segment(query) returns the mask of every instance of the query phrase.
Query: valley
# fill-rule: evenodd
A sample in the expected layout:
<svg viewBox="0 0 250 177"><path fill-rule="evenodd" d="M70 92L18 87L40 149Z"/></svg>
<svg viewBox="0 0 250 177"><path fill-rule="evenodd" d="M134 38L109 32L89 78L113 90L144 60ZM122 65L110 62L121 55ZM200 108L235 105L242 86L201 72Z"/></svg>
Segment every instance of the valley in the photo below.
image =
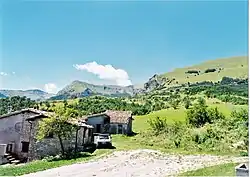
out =
<svg viewBox="0 0 250 177"><path fill-rule="evenodd" d="M1 90L0 92L2 96L0 100L0 114L6 114L11 106L11 110L14 111L30 107L44 111L54 112L62 107L66 114L76 118L88 115L100 113L109 110L132 111L134 136L112 135L112 139L115 150L110 149L106 150L99 149L94 153L101 155L105 153L110 154L114 152L133 151L139 149L150 149L169 154L176 154L185 156L201 154L214 155L224 159L225 155L233 157L248 156L248 125L246 126L248 118L248 94L247 57L231 57L233 58L215 60L191 67L177 69L170 73L155 75L144 84L144 88L134 88L134 86L123 87L106 85L101 86L79 81L74 81L54 95L38 90L19 91ZM26 166L5 167L0 171L0 175L21 175L61 166L66 165L75 164L73 160L63 160L56 162L52 162L44 160L36 163L31 162L32 169ZM172 174L178 175L182 172L199 169L185 166L177 172ZM167 168L163 167L165 170L157 171L163 176L168 173ZM229 161L223 161L223 163L236 163ZM91 155L87 160L93 159ZM102 160L97 163L103 164ZM209 166L218 164L211 163ZM45 175L42 171L40 174ZM185 164L185 160L181 162ZM160 159L153 159L156 161Z"/></svg>

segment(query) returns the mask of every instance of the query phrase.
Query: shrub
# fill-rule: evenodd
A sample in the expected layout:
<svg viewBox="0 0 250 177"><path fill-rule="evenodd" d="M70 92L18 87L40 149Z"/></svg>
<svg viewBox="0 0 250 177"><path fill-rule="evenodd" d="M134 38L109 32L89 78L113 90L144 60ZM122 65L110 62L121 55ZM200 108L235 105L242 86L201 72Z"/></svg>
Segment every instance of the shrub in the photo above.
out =
<svg viewBox="0 0 250 177"><path fill-rule="evenodd" d="M205 73L214 72L217 70L213 68L211 69L207 69L203 72Z"/></svg>
<svg viewBox="0 0 250 177"><path fill-rule="evenodd" d="M198 74L200 72L196 70L188 70L188 71L184 73L189 74Z"/></svg>
<svg viewBox="0 0 250 177"><path fill-rule="evenodd" d="M185 97L183 101L184 101L184 106L186 109L190 109L189 108L191 105L191 101L189 97L187 97L189 96Z"/></svg>
<svg viewBox="0 0 250 177"><path fill-rule="evenodd" d="M167 125L166 119L165 118L155 117L157 118L152 118L148 120L148 122L153 132L157 134L165 129Z"/></svg>
<svg viewBox="0 0 250 177"><path fill-rule="evenodd" d="M195 127L201 127L205 125L207 123L212 124L215 120L224 119L225 116L221 113L219 112L217 108L209 108L207 107L205 99L201 98L199 98L198 101L199 102L195 104L193 108L187 111L186 119L187 123Z"/></svg>
<svg viewBox="0 0 250 177"><path fill-rule="evenodd" d="M170 101L170 105L175 109L177 109L179 105L180 101L179 99L173 99Z"/></svg>

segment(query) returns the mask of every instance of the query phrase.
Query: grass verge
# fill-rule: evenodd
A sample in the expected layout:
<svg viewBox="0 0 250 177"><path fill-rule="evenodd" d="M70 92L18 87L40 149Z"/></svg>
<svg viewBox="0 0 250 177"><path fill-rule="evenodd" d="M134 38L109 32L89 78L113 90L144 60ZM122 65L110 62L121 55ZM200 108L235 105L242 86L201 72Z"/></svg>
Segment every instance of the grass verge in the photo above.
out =
<svg viewBox="0 0 250 177"><path fill-rule="evenodd" d="M180 176L235 176L235 167L239 164L233 163L228 163L226 164L218 165L204 168L193 171L186 172L179 175Z"/></svg>
<svg viewBox="0 0 250 177"><path fill-rule="evenodd" d="M13 166L4 167L0 167L0 176L18 176L26 174L32 173L49 169L59 167L66 165L69 165L82 162L87 162L88 160L97 159L103 156L112 152L112 150L104 149L98 149L92 154L88 155L88 156L75 159L68 160L64 160L54 161L50 162L41 160L31 162L23 165Z"/></svg>

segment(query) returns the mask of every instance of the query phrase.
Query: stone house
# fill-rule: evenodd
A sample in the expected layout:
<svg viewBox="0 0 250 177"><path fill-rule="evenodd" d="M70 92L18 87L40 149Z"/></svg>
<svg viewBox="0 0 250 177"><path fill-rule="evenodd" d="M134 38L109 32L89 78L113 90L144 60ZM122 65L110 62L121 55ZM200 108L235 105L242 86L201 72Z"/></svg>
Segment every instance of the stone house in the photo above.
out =
<svg viewBox="0 0 250 177"><path fill-rule="evenodd" d="M39 159L46 156L50 155L54 155L58 154L61 150L60 144L58 138L51 134L39 142L36 138L39 122L44 118L48 118L51 113L34 109L22 109L24 110L17 111L4 115L0 116L0 144L7 144L6 152L14 155L18 157L18 159L26 161L26 160L30 160ZM67 148L73 147L77 140L78 150L83 150L87 146L93 142L93 126L88 125L84 122L72 122L72 124L77 124L78 129L69 139L63 142Z"/></svg>
<svg viewBox="0 0 250 177"><path fill-rule="evenodd" d="M94 133L102 133L121 134L125 134L127 135L132 134L132 120L133 120L131 111L120 111L108 110L104 112L103 113L90 115L83 118L87 123L88 124L93 126L94 128Z"/></svg>

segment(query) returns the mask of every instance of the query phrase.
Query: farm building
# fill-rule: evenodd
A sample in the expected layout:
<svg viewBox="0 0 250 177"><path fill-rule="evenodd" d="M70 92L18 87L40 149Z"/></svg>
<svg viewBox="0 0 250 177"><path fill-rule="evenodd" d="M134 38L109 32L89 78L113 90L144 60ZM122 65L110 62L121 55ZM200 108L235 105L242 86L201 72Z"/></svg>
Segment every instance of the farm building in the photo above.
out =
<svg viewBox="0 0 250 177"><path fill-rule="evenodd" d="M86 119L87 124L92 125L94 128L94 133L102 133L121 134L125 134L127 135L132 134L132 120L133 120L131 111L120 111L108 110L104 112L103 113L90 115L83 118L85 121Z"/></svg>
<svg viewBox="0 0 250 177"><path fill-rule="evenodd" d="M37 129L38 131L39 122L44 118L48 118L51 113L34 109L22 109L24 110L17 111L4 115L0 116L0 157L0 164L7 160L2 157L7 155L12 156L8 159L12 159L13 163L20 161L28 161L41 158L50 155L54 155L58 154L61 150L60 144L58 138L51 134L47 137L40 141L36 140ZM72 137L64 141L65 147L68 148L73 147L75 143L74 142L77 138L77 143L79 150L83 150L85 147L93 142L93 126L88 125L84 122L76 122L73 124L77 124L78 128L77 132L73 133Z"/></svg>

